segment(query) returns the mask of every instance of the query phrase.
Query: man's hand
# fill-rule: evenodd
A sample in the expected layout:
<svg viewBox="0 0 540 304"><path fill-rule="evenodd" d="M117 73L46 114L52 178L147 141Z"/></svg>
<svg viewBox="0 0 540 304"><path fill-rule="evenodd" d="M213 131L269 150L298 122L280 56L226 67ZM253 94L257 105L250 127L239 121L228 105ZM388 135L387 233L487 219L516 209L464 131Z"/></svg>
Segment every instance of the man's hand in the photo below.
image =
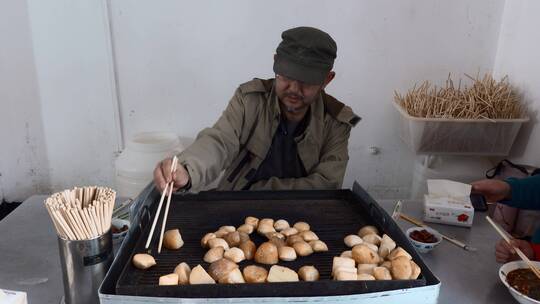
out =
<svg viewBox="0 0 540 304"><path fill-rule="evenodd" d="M184 166L180 164L178 164L175 172L171 172L172 158L168 158L158 163L154 171L154 182L161 193L165 188L167 183L174 181L173 191L177 191L178 189L182 188L188 184L190 179L189 174Z"/></svg>
<svg viewBox="0 0 540 304"><path fill-rule="evenodd" d="M479 193L485 196L488 202L495 202L510 198L511 193L511 189L509 184L504 181L491 179L487 179L478 181L472 183L472 193Z"/></svg>
<svg viewBox="0 0 540 304"><path fill-rule="evenodd" d="M495 251L496 261L500 263L505 263L516 260L520 259L514 249L504 240L500 240L495 247ZM532 247L529 242L523 240L513 239L511 241L512 245L518 248L530 259L534 259L535 255Z"/></svg>

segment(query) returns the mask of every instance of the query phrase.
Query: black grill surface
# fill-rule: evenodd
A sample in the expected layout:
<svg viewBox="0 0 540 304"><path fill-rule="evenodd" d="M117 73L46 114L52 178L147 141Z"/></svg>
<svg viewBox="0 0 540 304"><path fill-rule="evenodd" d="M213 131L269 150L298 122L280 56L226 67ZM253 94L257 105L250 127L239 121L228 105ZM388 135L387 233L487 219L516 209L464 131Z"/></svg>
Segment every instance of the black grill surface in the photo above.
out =
<svg viewBox="0 0 540 304"><path fill-rule="evenodd" d="M398 227L384 211L368 196L365 200L347 190L339 191L286 191L264 192L209 192L196 195L174 196L170 206L166 229L179 229L185 243L180 250L170 250L163 248L161 254L156 253L161 223L160 218L149 250L143 249L152 223L147 220L138 239L126 241L136 242L116 285L116 294L129 295L192 298L284 297L344 295L426 286L426 274L432 275ZM158 286L159 276L172 273L178 263L185 262L192 268L200 264L207 270L210 265L202 260L206 250L201 247L200 240L206 233L216 231L222 225L232 225L237 227L243 223L246 216L262 218L285 219L292 225L298 221L304 221L310 224L312 229L329 247L329 251L316 253L306 257L298 257L296 261L278 263L296 271L304 265L314 265L320 273L320 282L271 283L258 284ZM394 239L398 245L407 250L422 269L422 276L416 280L370 281L331 281L332 259L348 249L343 241L345 235L354 234L364 225L374 225ZM156 259L157 265L147 270L136 269L131 262L132 256L137 253L149 253ZM257 246L267 239L254 232L250 236ZM155 200L151 208L154 215L159 197L155 193L148 198ZM253 261L244 261L239 264L240 268L257 263ZM259 265L269 270L272 265Z"/></svg>

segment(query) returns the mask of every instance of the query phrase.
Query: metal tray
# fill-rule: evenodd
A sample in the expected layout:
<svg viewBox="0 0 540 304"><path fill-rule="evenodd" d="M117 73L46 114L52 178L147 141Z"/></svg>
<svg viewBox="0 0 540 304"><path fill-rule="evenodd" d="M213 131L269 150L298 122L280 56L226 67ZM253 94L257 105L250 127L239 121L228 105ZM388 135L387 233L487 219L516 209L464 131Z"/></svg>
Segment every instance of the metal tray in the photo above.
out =
<svg viewBox="0 0 540 304"><path fill-rule="evenodd" d="M158 256L156 248L156 239L150 249L159 264L145 272L132 267L131 258L135 253L144 252L144 244L150 228L148 213L154 214L157 207L155 203L146 204L150 209L142 208L139 213L140 221L121 248L117 259L122 259L114 265L106 279L102 286L103 290L115 286L114 294L120 295L190 298L291 297L349 295L412 288L438 282L394 222L362 188L356 184L353 190L322 191L206 192L195 195L175 196L171 204L167 229L179 228L186 243L179 251L164 250ZM321 274L321 280L316 282L276 283L258 284L163 286L157 286L159 276L170 273L179 262L186 262L192 267L200 264L207 270L208 264L202 261L205 251L198 243L205 233L217 230L222 225L240 225L245 217L250 215L259 217L282 218L288 220L291 224L301 220L310 223L312 228L329 247L330 251L300 258L292 262L280 262L279 264L296 270L304 265L315 265ZM358 229L367 224L374 225L392 237L395 241L412 255L414 260L422 268L422 275L418 280L362 281L339 282L330 280L332 258L347 249L342 240L346 235L356 233ZM145 200L157 201L159 194L153 190ZM258 246L264 239L252 233L252 238ZM241 269L254 261L245 261L239 264ZM116 277L116 284L111 286L111 277Z"/></svg>

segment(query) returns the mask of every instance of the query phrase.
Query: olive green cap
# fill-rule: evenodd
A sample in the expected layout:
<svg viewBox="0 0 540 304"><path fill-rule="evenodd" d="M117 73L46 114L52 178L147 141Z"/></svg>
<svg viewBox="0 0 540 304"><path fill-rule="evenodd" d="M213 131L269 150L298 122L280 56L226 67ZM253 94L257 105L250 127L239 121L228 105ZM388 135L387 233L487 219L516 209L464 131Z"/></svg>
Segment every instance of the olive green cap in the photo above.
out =
<svg viewBox="0 0 540 304"><path fill-rule="evenodd" d="M337 47L336 43L327 32L311 27L297 27L284 31L281 36L282 40L276 50L276 54L273 68L275 73L281 75L310 84L322 84L328 74L332 69L336 57Z"/></svg>

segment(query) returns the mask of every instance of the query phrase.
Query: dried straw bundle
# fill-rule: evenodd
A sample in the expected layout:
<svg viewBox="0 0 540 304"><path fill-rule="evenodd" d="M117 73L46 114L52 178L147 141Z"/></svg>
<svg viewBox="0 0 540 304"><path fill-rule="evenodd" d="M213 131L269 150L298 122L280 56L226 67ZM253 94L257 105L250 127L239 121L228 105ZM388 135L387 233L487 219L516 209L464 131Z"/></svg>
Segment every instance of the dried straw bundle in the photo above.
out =
<svg viewBox="0 0 540 304"><path fill-rule="evenodd" d="M416 85L403 96L396 92L394 97L395 101L405 109L409 115L416 117L427 118L466 119L514 119L523 117L524 113L519 94L509 83L507 75L497 82L491 74L487 74L481 79L464 74L474 82L470 88L465 86L461 90L461 81L456 89L450 75L446 82L446 86L439 88L428 81L426 81L417 87Z"/></svg>

